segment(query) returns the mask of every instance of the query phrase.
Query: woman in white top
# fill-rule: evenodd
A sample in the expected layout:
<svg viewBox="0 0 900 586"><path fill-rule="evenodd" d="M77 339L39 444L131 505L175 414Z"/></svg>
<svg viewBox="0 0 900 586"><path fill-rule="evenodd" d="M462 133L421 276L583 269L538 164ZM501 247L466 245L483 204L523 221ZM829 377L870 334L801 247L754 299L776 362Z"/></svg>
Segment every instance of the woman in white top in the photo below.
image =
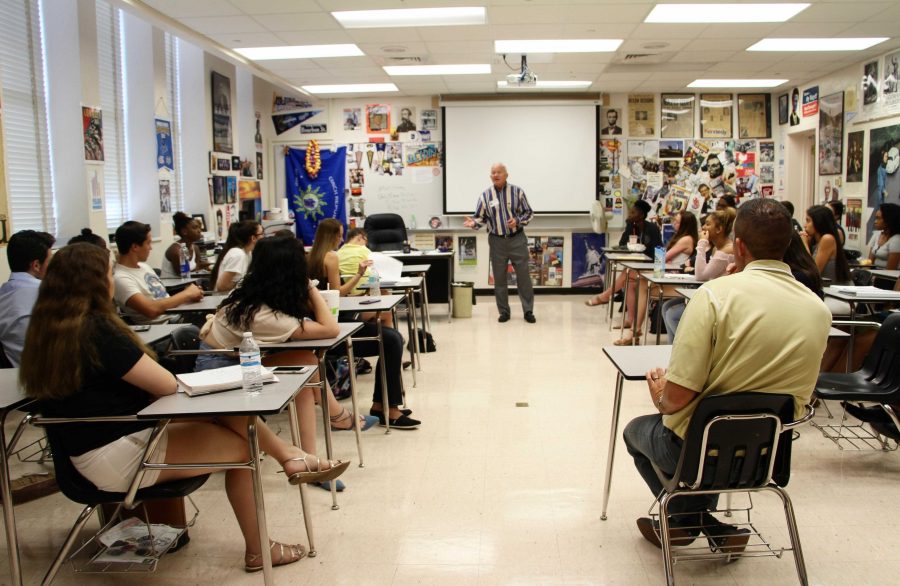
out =
<svg viewBox="0 0 900 586"><path fill-rule="evenodd" d="M264 236L263 228L259 223L253 220L244 220L230 226L227 240L223 249L219 256L210 276L210 282L216 292L227 292L233 289L247 271L250 263L250 255L258 240Z"/></svg>
<svg viewBox="0 0 900 586"><path fill-rule="evenodd" d="M875 267L883 269L896 270L900 264L900 205L887 203L881 205L875 213L873 228L881 232L874 233L869 243L869 258Z"/></svg>
<svg viewBox="0 0 900 586"><path fill-rule="evenodd" d="M209 264L203 258L199 247L196 243L203 237L199 222L182 212L176 212L173 216L174 233L180 238L169 246L165 253L165 257L161 267L161 278L181 278L180 270L181 254L181 246L186 245L190 271L209 269Z"/></svg>
<svg viewBox="0 0 900 586"><path fill-rule="evenodd" d="M680 266L686 263L693 254L698 240L698 221L692 212L682 211L674 214L672 223L676 232L668 242L665 259L666 264L672 264ZM634 335L627 335L624 331L622 338L613 342L617 345L626 345L634 343L641 336L641 328L648 301L647 291L639 285L640 278L629 281L630 289L638 287L638 296L636 312L633 303L629 303L628 312L630 324L634 324L632 330ZM676 295L673 287L665 287L663 291L664 296L672 297ZM654 287L652 292L653 296L658 296L659 290ZM633 299L632 295L626 295L627 300Z"/></svg>

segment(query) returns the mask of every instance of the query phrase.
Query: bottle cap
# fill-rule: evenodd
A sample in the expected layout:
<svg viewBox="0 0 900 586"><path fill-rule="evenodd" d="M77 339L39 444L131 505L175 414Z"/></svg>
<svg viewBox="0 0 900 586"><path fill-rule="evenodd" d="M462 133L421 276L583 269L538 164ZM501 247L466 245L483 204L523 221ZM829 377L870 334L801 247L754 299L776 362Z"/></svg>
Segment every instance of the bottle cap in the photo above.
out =
<svg viewBox="0 0 900 586"><path fill-rule="evenodd" d="M252 337L252 332L243 332L243 338Z"/></svg>

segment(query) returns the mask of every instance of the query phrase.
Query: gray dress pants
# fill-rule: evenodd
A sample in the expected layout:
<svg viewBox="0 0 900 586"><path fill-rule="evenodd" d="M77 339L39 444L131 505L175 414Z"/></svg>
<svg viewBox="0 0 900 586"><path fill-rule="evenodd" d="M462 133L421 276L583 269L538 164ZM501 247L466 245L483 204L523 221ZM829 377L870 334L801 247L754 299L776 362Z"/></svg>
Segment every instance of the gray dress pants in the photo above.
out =
<svg viewBox="0 0 900 586"><path fill-rule="evenodd" d="M533 312L534 293L528 266L529 256L527 246L527 239L523 229L514 236L507 238L489 233L490 258L494 279L495 297L498 310L501 315L510 315L510 307L508 301L507 274L507 265L508 261L512 263L516 274L518 295L522 304L524 313Z"/></svg>

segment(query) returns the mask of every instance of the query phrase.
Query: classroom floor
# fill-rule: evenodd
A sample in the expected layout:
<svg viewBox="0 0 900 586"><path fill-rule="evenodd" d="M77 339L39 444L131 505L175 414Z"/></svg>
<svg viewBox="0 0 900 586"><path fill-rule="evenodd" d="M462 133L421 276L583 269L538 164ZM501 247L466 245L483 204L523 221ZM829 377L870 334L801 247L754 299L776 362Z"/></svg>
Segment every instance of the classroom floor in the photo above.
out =
<svg viewBox="0 0 900 586"><path fill-rule="evenodd" d="M336 455L355 461L343 478L349 488L339 496L340 510L331 511L329 493L315 488L308 489L319 555L273 571L277 584L425 584L664 584L661 552L642 539L633 522L646 514L652 498L627 455L619 433L608 521L600 521L603 477L608 444L614 370L599 349L612 341L603 309L584 307L582 296L537 296L535 325L526 324L514 299L512 321L498 325L493 298L479 297L472 319L446 320L446 306L434 307L432 327L438 351L425 356L416 389L407 371L408 404L424 422L418 431L394 431L387 437L376 427L364 433L365 468L358 468L353 433L335 433ZM793 451L793 474L788 490L794 502L811 584L889 584L900 576L900 550L897 546L900 453L841 451L812 427L804 427ZM189 546L163 559L156 574L146 577L79 575L64 566L57 584L207 584L260 584L263 576L243 573L243 547L219 475L194 494L201 511ZM15 508L26 583L37 583L81 508L58 494ZM783 558L745 559L728 565L708 562L675 566L678 584L797 584L793 560L788 553ZM278 540L306 541L297 495L269 459L264 482L270 536ZM780 505L773 496L755 499L755 526L778 544L789 544ZM652 412L645 384L626 382L620 427L636 415ZM359 377L368 407L373 375ZM0 583L9 583L6 556L0 554ZM283 417L270 422L285 434L289 431ZM14 477L35 465L16 465Z"/></svg>

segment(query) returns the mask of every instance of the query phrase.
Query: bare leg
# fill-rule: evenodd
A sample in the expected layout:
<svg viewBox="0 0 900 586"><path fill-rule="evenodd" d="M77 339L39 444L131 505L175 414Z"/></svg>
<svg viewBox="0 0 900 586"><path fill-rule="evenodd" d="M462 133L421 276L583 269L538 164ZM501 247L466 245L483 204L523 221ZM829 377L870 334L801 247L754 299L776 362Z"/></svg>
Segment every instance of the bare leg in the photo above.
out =
<svg viewBox="0 0 900 586"><path fill-rule="evenodd" d="M592 297L593 304L603 304L608 303L615 292L620 290L624 285L627 271L620 271L617 275L616 280L612 287Z"/></svg>

